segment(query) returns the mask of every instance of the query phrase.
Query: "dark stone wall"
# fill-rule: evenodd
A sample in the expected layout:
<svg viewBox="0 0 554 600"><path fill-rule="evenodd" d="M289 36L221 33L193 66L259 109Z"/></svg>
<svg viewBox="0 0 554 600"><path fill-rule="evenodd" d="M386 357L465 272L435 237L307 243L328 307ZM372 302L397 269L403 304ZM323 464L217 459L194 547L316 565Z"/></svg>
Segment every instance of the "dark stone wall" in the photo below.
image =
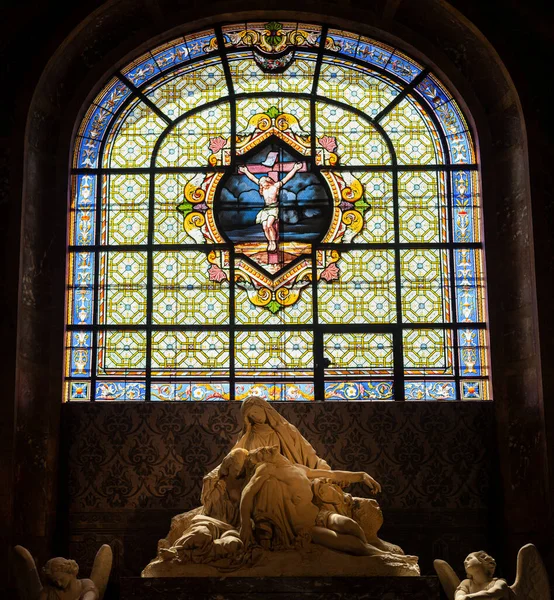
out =
<svg viewBox="0 0 554 600"><path fill-rule="evenodd" d="M423 573L432 572L432 558L443 558L459 566L471 548L488 548L491 552L502 544L495 532L494 507L500 503L496 472L493 408L492 403L391 403L290 403L274 403L277 410L300 430L335 470L365 470L381 483L383 490L378 498L385 515L382 537L401 545L407 553L420 555ZM156 554L156 542L168 532L171 517L199 505L202 477L219 463L238 438L240 403L104 403L64 405L62 425L65 441L62 454L66 472L66 506L61 510L71 555L87 571L100 544L110 542L116 554L117 573L126 576L137 575ZM362 487L352 486L351 493L368 496Z"/></svg>

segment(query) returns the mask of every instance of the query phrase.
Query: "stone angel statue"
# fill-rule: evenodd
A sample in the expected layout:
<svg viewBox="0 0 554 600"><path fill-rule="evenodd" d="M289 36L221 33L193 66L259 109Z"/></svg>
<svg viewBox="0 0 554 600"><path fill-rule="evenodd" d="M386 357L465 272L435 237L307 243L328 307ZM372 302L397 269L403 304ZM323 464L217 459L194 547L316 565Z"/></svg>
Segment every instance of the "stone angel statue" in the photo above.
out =
<svg viewBox="0 0 554 600"><path fill-rule="evenodd" d="M465 558L464 565L467 577L462 582L448 563L442 560L434 560L434 567L448 600L469 600L477 598L500 600L551 600L549 581L546 570L536 547L532 544L527 544L520 549L517 559L517 572L516 579L513 585L509 586L505 580L493 577L496 566L495 560L484 551L472 552Z"/></svg>
<svg viewBox="0 0 554 600"><path fill-rule="evenodd" d="M15 573L20 600L102 600L105 592L111 570L113 559L113 554L109 545L104 544L98 551L95 558L90 579L77 579L79 568L75 561L60 557L49 559L42 570L46 583L42 584L33 558L27 549L21 546L15 546Z"/></svg>

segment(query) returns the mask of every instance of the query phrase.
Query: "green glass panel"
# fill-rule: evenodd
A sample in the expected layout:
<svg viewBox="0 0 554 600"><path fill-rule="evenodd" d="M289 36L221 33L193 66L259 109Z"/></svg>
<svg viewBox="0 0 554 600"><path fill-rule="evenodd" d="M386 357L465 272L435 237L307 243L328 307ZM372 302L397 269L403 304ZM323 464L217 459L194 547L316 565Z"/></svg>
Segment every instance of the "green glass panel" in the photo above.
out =
<svg viewBox="0 0 554 600"><path fill-rule="evenodd" d="M256 127L263 130L267 127L269 132L269 127L274 126L276 135L279 130L278 124L275 119L275 115L285 114L294 116L296 121L292 127L293 133L302 136L310 135L310 101L305 99L282 97L261 98L251 97L247 99L241 99L237 101L237 134L244 136L255 131Z"/></svg>
<svg viewBox="0 0 554 600"><path fill-rule="evenodd" d="M195 324L204 325L227 324L229 320L229 295L228 272L219 266L223 260L221 251L208 254L195 251L158 251L153 254L153 299L152 322L161 325Z"/></svg>
<svg viewBox="0 0 554 600"><path fill-rule="evenodd" d="M425 113L420 104L412 98L408 97L402 100L387 113L379 122L392 141L396 154L398 163L402 165L412 165L443 164L445 161L438 132L430 119Z"/></svg>
<svg viewBox="0 0 554 600"><path fill-rule="evenodd" d="M400 241L408 243L430 243L447 241L446 174L437 172L420 171L416 172L400 172L398 178L398 190Z"/></svg>
<svg viewBox="0 0 554 600"><path fill-rule="evenodd" d="M108 137L103 159L103 166L114 168L125 168L146 167L150 166L153 149L160 135L167 128L167 123L148 106L140 102L135 102L122 115L118 120L113 131Z"/></svg>
<svg viewBox="0 0 554 600"><path fill-rule="evenodd" d="M386 165L391 163L391 157L385 140L379 132L365 119L344 107L318 102L316 106L316 160L318 164L334 166L334 164L367 166L372 165Z"/></svg>
<svg viewBox="0 0 554 600"><path fill-rule="evenodd" d="M160 167L201 167L210 165L214 166L218 163L211 163L210 159L213 154L214 140L223 140L223 147L229 147L230 141L230 111L228 103L224 102L196 113L179 122L162 141L157 154L156 165ZM230 164L230 154L222 150L219 164Z"/></svg>
<svg viewBox="0 0 554 600"><path fill-rule="evenodd" d="M152 376L227 376L229 372L229 336L227 332L217 331L154 331L151 338L152 354Z"/></svg>
<svg viewBox="0 0 554 600"><path fill-rule="evenodd" d="M373 374L392 374L393 364L393 334L352 333L354 334L324 334L324 357L326 361L325 376L345 376L354 375L367 376Z"/></svg>
<svg viewBox="0 0 554 600"><path fill-rule="evenodd" d="M448 271L448 254L446 250L428 249L413 249L409 250L401 250L400 255L402 278L402 312L404 321L410 323L439 323L451 321L451 298Z"/></svg>
<svg viewBox="0 0 554 600"><path fill-rule="evenodd" d="M339 272L336 279L329 281L320 278L318 285L318 305L320 322L334 324L375 323L391 323L396 321L396 297L394 267L394 252L389 250L354 250L340 253L340 257L336 264Z"/></svg>
<svg viewBox="0 0 554 600"><path fill-rule="evenodd" d="M154 85L149 87L144 90L148 98L170 119L174 120L189 111L209 102L213 102L227 95L228 91L224 72L219 57L205 61L201 66L196 65L195 68L185 67L173 72Z"/></svg>
<svg viewBox="0 0 554 600"><path fill-rule="evenodd" d="M338 58L325 57L322 64L318 84L318 94L353 107L372 117L376 116L389 105L400 92L402 88L381 76L377 76L368 69L352 65L345 65L344 61Z"/></svg>
<svg viewBox="0 0 554 600"><path fill-rule="evenodd" d="M112 245L135 244L147 244L148 236L149 194L149 176L145 174L122 174L105 177L103 182L101 243Z"/></svg>
<svg viewBox="0 0 554 600"><path fill-rule="evenodd" d="M285 377L304 376L313 376L313 333L308 331L293 332L285 331L245 331L235 333L235 363L237 375L281 376Z"/></svg>
<svg viewBox="0 0 554 600"><path fill-rule="evenodd" d="M315 68L315 56L297 53L287 69L285 78L281 73L264 72L253 58L251 53L242 53L231 58L229 65L234 87L235 93L246 93L253 94L263 92L311 93Z"/></svg>
<svg viewBox="0 0 554 600"><path fill-rule="evenodd" d="M407 329L403 331L404 370L406 375L453 375L453 362L452 331L447 329L422 329Z"/></svg>
<svg viewBox="0 0 554 600"><path fill-rule="evenodd" d="M143 375L146 364L146 335L145 331L110 330L99 332L98 337L97 364L97 374L115 376L134 376Z"/></svg>
<svg viewBox="0 0 554 600"><path fill-rule="evenodd" d="M146 320L146 267L147 257L145 252L104 252L99 254L100 264L100 274L98 300L98 323L103 324L130 325L144 324Z"/></svg>

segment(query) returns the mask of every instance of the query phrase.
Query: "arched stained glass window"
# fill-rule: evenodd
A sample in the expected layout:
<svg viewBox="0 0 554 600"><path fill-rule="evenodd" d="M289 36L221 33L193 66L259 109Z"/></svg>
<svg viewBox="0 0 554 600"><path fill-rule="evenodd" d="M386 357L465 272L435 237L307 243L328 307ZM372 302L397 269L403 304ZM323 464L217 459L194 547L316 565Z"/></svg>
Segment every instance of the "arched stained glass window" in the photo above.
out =
<svg viewBox="0 0 554 600"><path fill-rule="evenodd" d="M69 236L65 400L185 400L240 399L252 393L273 400L416 400L490 399L478 170L471 133L457 102L433 74L400 51L374 40L313 24L262 22L226 25L176 39L145 54L111 77L89 108L77 133L73 160Z"/></svg>

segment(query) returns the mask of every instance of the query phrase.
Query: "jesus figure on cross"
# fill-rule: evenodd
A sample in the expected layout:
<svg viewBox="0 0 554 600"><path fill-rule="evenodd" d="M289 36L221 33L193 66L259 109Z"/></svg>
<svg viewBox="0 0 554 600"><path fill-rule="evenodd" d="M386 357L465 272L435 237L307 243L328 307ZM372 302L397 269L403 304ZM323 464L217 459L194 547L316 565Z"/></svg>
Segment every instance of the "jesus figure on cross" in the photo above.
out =
<svg viewBox="0 0 554 600"><path fill-rule="evenodd" d="M265 206L259 212L256 217L256 223L261 224L265 235L268 241L268 246L267 251L271 253L277 251L277 243L279 236L279 193L283 186L291 180L297 172L303 168L302 162L297 162L282 180L277 181L269 176L264 176L258 179L253 173L251 173L246 165L238 167L238 172L244 175L254 183L259 186L259 192L264 201Z"/></svg>

